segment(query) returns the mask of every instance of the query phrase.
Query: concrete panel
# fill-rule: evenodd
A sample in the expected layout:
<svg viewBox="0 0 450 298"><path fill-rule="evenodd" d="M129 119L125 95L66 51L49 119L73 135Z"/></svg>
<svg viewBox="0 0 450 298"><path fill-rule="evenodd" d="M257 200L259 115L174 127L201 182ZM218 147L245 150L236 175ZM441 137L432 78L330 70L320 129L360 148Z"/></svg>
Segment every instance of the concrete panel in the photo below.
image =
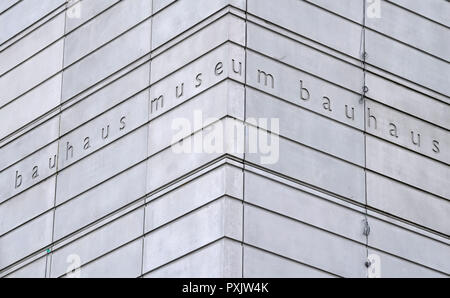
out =
<svg viewBox="0 0 450 298"><path fill-rule="evenodd" d="M0 171L9 166L15 163L19 160L36 151L54 140L56 140L58 136L59 121L59 117L55 117L36 127L32 130L8 143L2 147L0 147L0 156L3 156L0 160ZM2 113L0 109L0 114ZM15 114L16 118L17 114Z"/></svg>
<svg viewBox="0 0 450 298"><path fill-rule="evenodd" d="M169 96L168 102L164 99L164 109L170 109L172 105L182 104L169 112L155 119L153 119L149 126L148 148L148 155L150 156L172 145L196 131L228 115L242 120L244 116L244 87L234 82L227 80L189 100L187 96L183 99L188 101L183 104L182 99ZM179 127L180 119L188 122L190 127ZM154 111L150 116L157 115L160 111Z"/></svg>
<svg viewBox="0 0 450 298"><path fill-rule="evenodd" d="M64 56L64 66L69 65L86 55L90 53L102 45L107 43L114 38L122 34L129 29L151 15L151 1L145 0L135 0L131 1L121 1L116 5L101 14L73 32L67 35L65 39ZM83 1L80 5L83 6Z"/></svg>
<svg viewBox="0 0 450 298"><path fill-rule="evenodd" d="M351 90L361 95L363 80L363 74L360 68L331 56L291 39L251 23L248 23L248 47L253 50L268 56L273 59L277 60L308 73L319 77L323 79ZM253 67L248 66L249 74L258 75L257 69L252 69ZM315 94L321 97L328 94ZM262 65L257 65L260 67L266 66L259 60ZM249 57L250 63L254 57ZM321 80L323 85L329 85ZM344 97L338 100L344 100ZM296 2L302 3L301 0ZM267 40L271 40L268 44Z"/></svg>
<svg viewBox="0 0 450 298"><path fill-rule="evenodd" d="M142 128L114 142L114 146L109 146L93 154L59 173L58 175L57 196L56 200L58 205L59 204L81 193L128 168L145 158L147 150L147 127ZM140 179L145 179L145 176Z"/></svg>
<svg viewBox="0 0 450 298"><path fill-rule="evenodd" d="M293 261L274 254L269 253L259 249L249 246L244 246L244 278L330 278L334 277L333 275L309 266L299 263Z"/></svg>
<svg viewBox="0 0 450 298"><path fill-rule="evenodd" d="M62 62L63 40L60 40L21 65L0 78L0 105L2 106L10 102L14 99L47 79L61 70Z"/></svg>
<svg viewBox="0 0 450 298"><path fill-rule="evenodd" d="M183 140L184 145L186 149L190 148L189 152L183 151L173 150L173 146L168 148L149 158L148 165L147 192L151 192L171 182L220 157L226 154L229 154L243 159L244 145L243 139L236 141L233 135L235 128L242 137L244 133L244 128L239 122L233 121L230 117L218 122ZM223 128L223 150L207 152L208 149L201 153L194 153L195 145L203 143L198 143L202 136L206 139L214 139L217 135L214 133L220 132ZM220 138L216 139L220 142Z"/></svg>
<svg viewBox="0 0 450 298"><path fill-rule="evenodd" d="M0 268L4 268L9 265L41 249L44 251L45 246L49 245L52 240L52 235L53 213L49 212L44 215L39 217L14 231L0 237Z"/></svg>
<svg viewBox="0 0 450 298"><path fill-rule="evenodd" d="M0 109L0 139L10 134L31 122L46 113L57 107L60 101L61 91L61 73L48 80L41 85L20 97L14 101ZM30 107L25 109L24 106Z"/></svg>
<svg viewBox="0 0 450 298"><path fill-rule="evenodd" d="M0 17L0 28L2 28L0 35L0 45L46 15L57 8L61 6L65 3L65 0L50 0L37 2L33 0L24 0L19 3L4 13Z"/></svg>
<svg viewBox="0 0 450 298"><path fill-rule="evenodd" d="M152 61L151 80L152 83L158 81L173 72L201 57L206 53L214 49L228 40L243 46L245 45L245 22L229 13L219 19L198 31L192 35L181 41L173 47L167 49L162 53L154 57ZM237 57L228 57L234 59L243 58L237 62L235 69L239 71L238 62L242 62L241 74L244 74L244 50L233 44L233 45L228 44L228 48L231 52L226 55L233 56L230 54L237 54ZM233 62L229 59L223 60L224 66L224 72L227 68L229 63ZM216 65L214 63L212 71Z"/></svg>
<svg viewBox="0 0 450 298"><path fill-rule="evenodd" d="M88 121L130 97L140 91L144 89L149 85L150 63L146 63L108 85L66 109L61 114L61 134L65 134L69 131Z"/></svg>
<svg viewBox="0 0 450 298"><path fill-rule="evenodd" d="M77 240L53 252L51 270L51 277L59 277L67 272L68 265L67 260L69 256L74 255L79 256L82 265L95 259L114 249L119 247L131 240L142 235L142 226L144 218L144 213L142 208L137 210L124 216Z"/></svg>
<svg viewBox="0 0 450 298"><path fill-rule="evenodd" d="M368 245L373 248L384 251L419 264L421 264L440 271L450 273L450 253L448 244L441 242L435 240L407 230L386 222L373 218L368 218L371 229L370 235L368 238Z"/></svg>
<svg viewBox="0 0 450 298"><path fill-rule="evenodd" d="M400 43L367 29L366 34L366 51L370 54L366 61L370 64L409 80L447 96L450 94L450 86L448 83L448 77L450 77L450 69L447 62L435 58L415 49Z"/></svg>
<svg viewBox="0 0 450 298"><path fill-rule="evenodd" d="M68 17L66 19L66 32L69 32L73 30L89 20L90 19L96 16L115 4L122 0L104 0L100 1L96 0L81 0L81 2L77 2L77 6L72 6L67 12ZM71 17L72 14L77 16L75 17Z"/></svg>
<svg viewBox="0 0 450 298"><path fill-rule="evenodd" d="M361 31L360 26L310 4L304 1L290 0L281 1L261 0L248 0L248 12L296 33L354 57L359 58ZM333 34L330 34L331 27Z"/></svg>
<svg viewBox="0 0 450 298"><path fill-rule="evenodd" d="M445 25L450 27L450 21L448 17L450 14L450 7L446 2L438 0L430 0L426 1L420 0L389 0L389 1L398 5L404 8L415 12L428 18L432 19Z"/></svg>
<svg viewBox="0 0 450 298"><path fill-rule="evenodd" d="M145 179L147 169L146 163L142 163L110 179L96 187L65 203L57 208L55 212L55 225L54 238L57 240L80 229L121 208L145 195L146 188Z"/></svg>
<svg viewBox="0 0 450 298"><path fill-rule="evenodd" d="M199 248L223 237L229 237L237 240L241 239L242 233L242 204L234 199L224 198L198 210L186 216L147 235L144 239L144 272L150 271L178 258Z"/></svg>
<svg viewBox="0 0 450 298"><path fill-rule="evenodd" d="M450 202L445 200L407 186L403 184L373 173L367 172L367 200L369 205L375 208L427 227L450 236L450 227L449 223L450 209Z"/></svg>
<svg viewBox="0 0 450 298"><path fill-rule="evenodd" d="M355 22L362 24L363 20L363 13L364 2L359 0L342 0L338 1L320 0L305 0L308 2L312 3L332 12L350 19Z"/></svg>
<svg viewBox="0 0 450 298"><path fill-rule="evenodd" d="M227 5L232 5L241 9L245 10L245 1L241 0L218 0L214 1L206 0L198 0L193 2L188 0L182 0L177 2L163 10L154 16L153 22L152 39L152 50L162 45L176 36L203 20Z"/></svg>
<svg viewBox="0 0 450 298"><path fill-rule="evenodd" d="M64 20L65 22L64 14L60 14L35 30L4 50L0 52L0 61L3 61L0 65L0 74L4 73L22 62L26 59L43 49L64 35Z"/></svg>
<svg viewBox="0 0 450 298"><path fill-rule="evenodd" d="M366 276L366 268L364 265L366 258L366 250L365 246L332 234L292 220L251 206L244 206L244 213L245 227L244 236L245 242L252 245L289 258L314 267L322 269L331 273L346 277L362 277Z"/></svg>
<svg viewBox="0 0 450 298"><path fill-rule="evenodd" d="M301 191L255 174L245 172L245 201L261 207L284 215L298 220L313 226L335 233L362 243L365 243L366 238L363 234L363 225L364 215L356 211L326 200Z"/></svg>
<svg viewBox="0 0 450 298"><path fill-rule="evenodd" d="M366 79L366 85L370 87L367 96L394 108L445 128L450 130L450 117L447 116L450 114L450 106L440 101L431 98L392 82L367 72Z"/></svg>
<svg viewBox="0 0 450 298"><path fill-rule="evenodd" d="M363 133L357 130L328 119L303 109L295 107L274 97L269 96L261 92L247 88L246 97L246 118L275 118L279 119L280 124L280 135L340 158L351 162L364 167L364 137Z"/></svg>
<svg viewBox="0 0 450 298"><path fill-rule="evenodd" d="M12 274L5 276L8 278L44 278L46 273L46 257L44 257L32 262L32 263L25 266L16 271L15 270Z"/></svg>
<svg viewBox="0 0 450 298"><path fill-rule="evenodd" d="M59 148L59 171L74 163L82 158L124 136L145 123L148 117L148 90L126 101L107 112L88 122L60 139Z"/></svg>
<svg viewBox="0 0 450 298"><path fill-rule="evenodd" d="M435 194L444 198L450 198L450 169L448 166L428 158L406 150L394 145L367 135L366 139L367 149L367 167L371 170L408 184L422 189Z"/></svg>
<svg viewBox="0 0 450 298"><path fill-rule="evenodd" d="M246 155L247 160L261 165L282 174L331 192L359 202L364 202L364 172L362 168L337 159L314 150L285 139L279 138L279 161L273 164L261 164L260 159L261 154L251 153ZM250 132L256 128L249 128ZM254 131L249 133L258 134Z"/></svg>
<svg viewBox="0 0 450 298"><path fill-rule="evenodd" d="M372 134L379 137L425 155L434 159L450 164L450 134L445 130L407 115L367 99L366 106L369 110L366 115L375 117L376 121L376 127L374 118L368 119L367 131Z"/></svg>
<svg viewBox="0 0 450 298"><path fill-rule="evenodd" d="M142 240L137 240L108 254L97 260L81 268L80 273L80 278L136 278L141 274L142 260Z"/></svg>
<svg viewBox="0 0 450 298"><path fill-rule="evenodd" d="M0 202L1 202L25 190L50 176L56 172L56 165L55 161L57 153L57 146L58 148L57 140L44 148L24 159L18 163L0 173Z"/></svg>
<svg viewBox="0 0 450 298"><path fill-rule="evenodd" d="M103 47L99 50L94 52L82 60L74 64L64 71L62 100L65 101L95 84L149 52L150 42L150 38L151 22L148 20Z"/></svg>
<svg viewBox="0 0 450 298"><path fill-rule="evenodd" d="M387 1L381 1L380 7L382 18L366 18L366 26L390 37L394 39L399 40L411 46L422 50L433 55L449 61L450 59L450 37L447 28L439 24L426 19L416 14L399 7ZM414 24L414 30L411 29L411 24Z"/></svg>
<svg viewBox="0 0 450 298"><path fill-rule="evenodd" d="M55 185L55 176L48 179L31 188L15 197L1 204L0 205L0 235L5 233L14 228L52 208L54 203Z"/></svg>
<svg viewBox="0 0 450 298"><path fill-rule="evenodd" d="M381 252L377 250L369 249L369 255L373 254L379 256L380 264L380 272L381 278L440 278L449 277L444 274L434 271L419 265L415 264L385 253Z"/></svg>
<svg viewBox="0 0 450 298"><path fill-rule="evenodd" d="M240 243L227 239L223 239L218 241L164 266L144 276L146 278L242 278L242 248Z"/></svg>
<svg viewBox="0 0 450 298"><path fill-rule="evenodd" d="M228 166L223 166L205 174L187 183L164 195L153 200L146 205L145 232L151 231L196 209L226 195L232 195L237 198L242 197L242 172L235 168Z"/></svg>

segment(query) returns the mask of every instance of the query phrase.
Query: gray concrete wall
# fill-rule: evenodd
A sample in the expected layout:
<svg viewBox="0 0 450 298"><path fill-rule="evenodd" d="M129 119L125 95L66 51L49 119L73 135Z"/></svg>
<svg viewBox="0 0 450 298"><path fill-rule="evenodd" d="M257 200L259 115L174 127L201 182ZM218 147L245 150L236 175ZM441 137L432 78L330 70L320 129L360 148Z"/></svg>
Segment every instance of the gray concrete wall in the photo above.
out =
<svg viewBox="0 0 450 298"><path fill-rule="evenodd" d="M3 0L0 4L0 277L446 277L450 272L450 67L449 2L442 0L389 0L375 1L355 0L330 1L318 0L94 0ZM223 129L223 151L180 153L174 147L189 144ZM254 135L271 140L277 155L273 162L267 162L267 152L250 150ZM194 125L190 131L178 131L174 125L180 118ZM264 123L262 119L278 119L280 128ZM196 112L201 111L203 120L198 124Z"/></svg>

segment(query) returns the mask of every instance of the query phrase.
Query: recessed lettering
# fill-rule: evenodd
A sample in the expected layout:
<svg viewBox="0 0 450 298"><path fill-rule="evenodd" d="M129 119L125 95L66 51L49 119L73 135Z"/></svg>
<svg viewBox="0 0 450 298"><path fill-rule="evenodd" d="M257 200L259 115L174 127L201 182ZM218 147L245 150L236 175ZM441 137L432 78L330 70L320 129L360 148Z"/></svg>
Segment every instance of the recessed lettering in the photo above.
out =
<svg viewBox="0 0 450 298"><path fill-rule="evenodd" d="M153 113L153 111L157 111L159 108L163 108L164 104L164 97L165 96L161 95L159 97L152 99L150 105L151 105L150 110L151 113Z"/></svg>
<svg viewBox="0 0 450 298"><path fill-rule="evenodd" d="M300 82L300 96L301 100L306 101L308 101L310 98L310 93L308 89L304 87L303 81L301 79Z"/></svg>
<svg viewBox="0 0 450 298"><path fill-rule="evenodd" d="M272 74L266 72L261 70L258 70L258 83L261 83L261 77L265 78L264 79L264 85L267 86L268 86L269 80L270 79L272 90L275 86L275 80Z"/></svg>

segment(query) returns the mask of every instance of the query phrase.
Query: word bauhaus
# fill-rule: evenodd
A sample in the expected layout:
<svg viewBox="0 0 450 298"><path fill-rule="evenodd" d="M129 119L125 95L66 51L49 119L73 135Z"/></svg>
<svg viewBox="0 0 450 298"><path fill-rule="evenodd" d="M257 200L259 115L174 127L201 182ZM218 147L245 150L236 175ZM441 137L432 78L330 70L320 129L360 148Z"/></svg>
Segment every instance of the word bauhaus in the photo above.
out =
<svg viewBox="0 0 450 298"><path fill-rule="evenodd" d="M83 138L77 142L72 143L67 141L59 146L64 146L65 155L64 160L69 162L74 156L74 150L89 151L97 148L92 148L91 143L94 138L100 139L106 143L109 140L111 132L111 124L108 124L100 129L98 135L87 136ZM48 170L56 170L56 166L58 161L58 154L54 154L48 158ZM23 177L21 172L20 174L18 170L15 170L15 176L14 185L16 189L22 186ZM39 165L33 165L30 175L32 180L38 179L40 176L40 172ZM126 127L126 116L122 116L118 121L118 131L123 131Z"/></svg>

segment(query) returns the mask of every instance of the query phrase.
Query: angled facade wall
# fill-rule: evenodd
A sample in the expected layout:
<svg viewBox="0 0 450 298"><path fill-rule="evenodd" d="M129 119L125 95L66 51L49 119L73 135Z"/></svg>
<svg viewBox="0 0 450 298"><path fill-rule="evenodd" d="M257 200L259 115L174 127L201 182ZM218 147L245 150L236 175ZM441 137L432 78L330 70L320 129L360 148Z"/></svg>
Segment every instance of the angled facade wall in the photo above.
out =
<svg viewBox="0 0 450 298"><path fill-rule="evenodd" d="M4 0L0 6L0 277L446 277L450 272L450 84L450 3L442 0L385 0L379 1L351 0L335 1L313 0L80 0Z"/></svg>

